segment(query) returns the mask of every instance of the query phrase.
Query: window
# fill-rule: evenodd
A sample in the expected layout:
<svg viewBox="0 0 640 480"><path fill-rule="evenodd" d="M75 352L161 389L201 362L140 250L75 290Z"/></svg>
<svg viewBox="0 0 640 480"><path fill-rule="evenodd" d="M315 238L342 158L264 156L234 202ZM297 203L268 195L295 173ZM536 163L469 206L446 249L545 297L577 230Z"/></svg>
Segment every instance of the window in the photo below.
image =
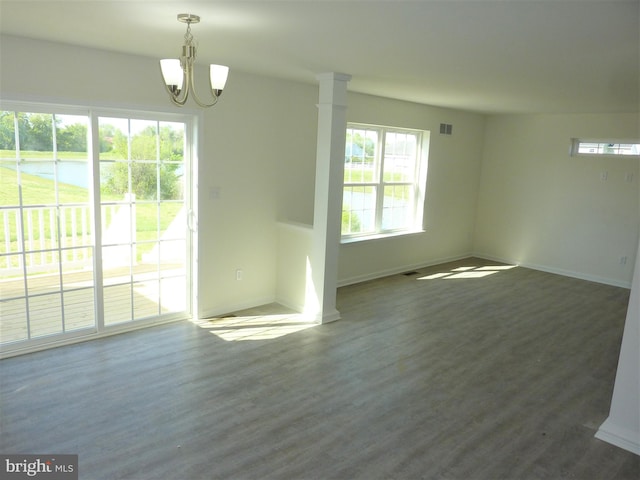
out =
<svg viewBox="0 0 640 480"><path fill-rule="evenodd" d="M571 156L582 155L589 155L640 156L640 142L636 141L624 141L602 140L590 140L573 138L571 144Z"/></svg>
<svg viewBox="0 0 640 480"><path fill-rule="evenodd" d="M346 134L342 218L342 239L345 241L421 231L426 180L426 157L429 132L424 131L356 124L348 124Z"/></svg>

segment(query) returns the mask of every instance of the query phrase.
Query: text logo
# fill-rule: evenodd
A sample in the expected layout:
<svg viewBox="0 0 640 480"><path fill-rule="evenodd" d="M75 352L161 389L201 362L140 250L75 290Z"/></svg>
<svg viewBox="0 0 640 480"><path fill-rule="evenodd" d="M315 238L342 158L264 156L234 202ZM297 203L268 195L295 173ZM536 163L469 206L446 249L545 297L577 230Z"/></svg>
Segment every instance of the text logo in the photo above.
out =
<svg viewBox="0 0 640 480"><path fill-rule="evenodd" d="M30 454L26 455L8 455L0 454L0 480L38 479L47 480L78 480L78 455L70 455L66 454L54 455L34 455Z"/></svg>

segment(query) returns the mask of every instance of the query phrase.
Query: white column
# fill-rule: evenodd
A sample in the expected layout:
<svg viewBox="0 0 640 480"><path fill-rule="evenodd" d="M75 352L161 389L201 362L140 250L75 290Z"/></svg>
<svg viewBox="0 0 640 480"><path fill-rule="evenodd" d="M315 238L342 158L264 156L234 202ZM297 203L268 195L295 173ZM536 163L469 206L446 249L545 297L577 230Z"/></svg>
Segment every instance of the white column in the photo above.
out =
<svg viewBox="0 0 640 480"><path fill-rule="evenodd" d="M336 308L338 261L340 242L342 195L346 129L347 85L352 76L338 73L324 73L317 76L319 83L318 123L314 211L314 217L311 252L308 264L308 276L307 296L305 304L305 312L314 316L316 321L326 323L340 319L340 314Z"/></svg>
<svg viewBox="0 0 640 480"><path fill-rule="evenodd" d="M598 430L595 436L602 440L640 455L640 239L639 237L629 302L621 346L613 393L608 417ZM640 191L637 203L640 209Z"/></svg>
<svg viewBox="0 0 640 480"><path fill-rule="evenodd" d="M639 242L629 303L616 375L609 416L596 433L596 437L612 444L640 455L640 240Z"/></svg>

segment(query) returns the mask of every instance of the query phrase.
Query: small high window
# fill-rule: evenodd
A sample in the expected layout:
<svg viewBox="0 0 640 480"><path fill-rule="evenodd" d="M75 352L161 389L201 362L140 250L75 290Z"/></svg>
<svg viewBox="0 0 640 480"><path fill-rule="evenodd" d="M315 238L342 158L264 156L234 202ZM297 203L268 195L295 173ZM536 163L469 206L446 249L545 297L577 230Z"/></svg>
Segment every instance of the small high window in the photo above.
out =
<svg viewBox="0 0 640 480"><path fill-rule="evenodd" d="M583 155L640 156L640 141L597 140L593 140L573 138L571 144L571 156Z"/></svg>

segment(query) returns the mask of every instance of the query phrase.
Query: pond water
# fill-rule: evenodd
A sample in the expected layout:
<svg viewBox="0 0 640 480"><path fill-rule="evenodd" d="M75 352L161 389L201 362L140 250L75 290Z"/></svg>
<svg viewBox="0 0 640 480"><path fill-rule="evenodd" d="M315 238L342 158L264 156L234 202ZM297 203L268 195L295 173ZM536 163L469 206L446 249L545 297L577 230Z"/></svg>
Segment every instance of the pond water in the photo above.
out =
<svg viewBox="0 0 640 480"><path fill-rule="evenodd" d="M73 161L60 161L58 164L58 179L59 183L68 184L84 188L88 188L89 182L89 174L87 162ZM54 162L22 162L20 165L21 172L33 175L50 180L54 180ZM7 163L2 162L2 166L16 171L16 166L15 162Z"/></svg>

